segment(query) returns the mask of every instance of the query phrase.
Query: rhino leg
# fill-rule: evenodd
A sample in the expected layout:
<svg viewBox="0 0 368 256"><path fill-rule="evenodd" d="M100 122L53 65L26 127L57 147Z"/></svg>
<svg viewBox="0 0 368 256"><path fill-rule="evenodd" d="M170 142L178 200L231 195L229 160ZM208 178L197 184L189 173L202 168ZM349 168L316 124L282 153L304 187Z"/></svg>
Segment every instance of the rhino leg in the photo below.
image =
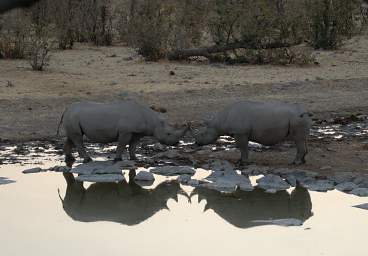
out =
<svg viewBox="0 0 368 256"><path fill-rule="evenodd" d="M304 140L297 140L295 141L297 149L296 157L293 163L295 165L300 165L305 163L305 157L307 153L308 152L306 139L302 139Z"/></svg>
<svg viewBox="0 0 368 256"><path fill-rule="evenodd" d="M133 135L130 142L129 143L129 152L130 160L137 160L137 158L135 154L136 148L140 140L143 136L142 136L138 134L133 134Z"/></svg>
<svg viewBox="0 0 368 256"><path fill-rule="evenodd" d="M248 140L248 135L235 135L234 137L236 142L236 146L241 152L241 158L239 162L240 165L246 165L249 163L248 160L249 151L248 148L249 138Z"/></svg>
<svg viewBox="0 0 368 256"><path fill-rule="evenodd" d="M86 151L83 142L83 136L82 134L78 134L78 135L71 136L69 137L70 139L77 149L79 156L84 159L83 162L86 163L93 161Z"/></svg>
<svg viewBox="0 0 368 256"><path fill-rule="evenodd" d="M116 151L116 155L114 161L122 161L122 155L125 151L126 150L126 146L130 141L132 137L132 134L130 133L119 133L118 144Z"/></svg>
<svg viewBox="0 0 368 256"><path fill-rule="evenodd" d="M71 163L75 162L75 158L73 157L72 152L73 146L74 146L72 141L68 138L67 139L64 145L63 149L65 156L65 162L67 163Z"/></svg>

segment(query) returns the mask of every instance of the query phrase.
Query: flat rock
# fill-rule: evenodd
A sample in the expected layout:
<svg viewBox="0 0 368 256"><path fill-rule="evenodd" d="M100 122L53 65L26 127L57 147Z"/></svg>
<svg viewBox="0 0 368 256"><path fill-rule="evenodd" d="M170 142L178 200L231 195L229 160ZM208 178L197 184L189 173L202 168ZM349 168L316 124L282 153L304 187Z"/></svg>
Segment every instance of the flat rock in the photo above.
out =
<svg viewBox="0 0 368 256"><path fill-rule="evenodd" d="M334 181L334 182L338 184L347 182L351 182L355 179L356 175L351 172L343 172L341 173L337 173L333 176L332 176L328 178Z"/></svg>
<svg viewBox="0 0 368 256"><path fill-rule="evenodd" d="M100 174L121 174L123 169L130 168L134 168L134 162L132 161L122 161L118 162L110 161L95 161L79 165L74 168L71 169L70 172L83 175Z"/></svg>
<svg viewBox="0 0 368 256"><path fill-rule="evenodd" d="M278 191L282 190L286 190L290 188L290 185L279 176L273 174L269 174L259 179L257 179L258 188L259 187L267 191L271 191L275 190Z"/></svg>
<svg viewBox="0 0 368 256"><path fill-rule="evenodd" d="M168 150L157 154L152 157L154 158L164 158L173 159L182 158L182 156L177 150L171 149L173 150Z"/></svg>
<svg viewBox="0 0 368 256"><path fill-rule="evenodd" d="M349 193L355 195L362 197L368 197L368 188L357 188L353 190Z"/></svg>
<svg viewBox="0 0 368 256"><path fill-rule="evenodd" d="M215 171L233 171L235 169L234 165L229 162L225 160L215 160L208 164L209 165L204 166L204 169Z"/></svg>
<svg viewBox="0 0 368 256"><path fill-rule="evenodd" d="M303 225L303 221L298 219L292 218L288 219L284 219L266 220L255 220L252 222L259 223L267 223L275 225L284 226L301 226Z"/></svg>
<svg viewBox="0 0 368 256"><path fill-rule="evenodd" d="M368 175L361 175L357 177L353 180L353 183L357 184L360 188L368 188Z"/></svg>
<svg viewBox="0 0 368 256"><path fill-rule="evenodd" d="M103 183L120 182L126 179L124 177L122 174L88 174L86 175L80 175L76 177L77 182L78 181L89 182Z"/></svg>
<svg viewBox="0 0 368 256"><path fill-rule="evenodd" d="M250 165L246 167L240 172L245 175L265 175L269 173L272 169L270 167L264 166Z"/></svg>
<svg viewBox="0 0 368 256"><path fill-rule="evenodd" d="M358 187L357 185L352 182L345 182L341 183L335 186L335 190L336 189L340 191L351 191Z"/></svg>
<svg viewBox="0 0 368 256"><path fill-rule="evenodd" d="M51 167L47 170L49 171L58 172L70 172L71 170L71 168L66 166L53 166L55 167Z"/></svg>
<svg viewBox="0 0 368 256"><path fill-rule="evenodd" d="M225 171L216 171L212 172L209 176L204 179L212 183L205 184L204 186L210 189L212 189L223 192L234 192L238 187L240 190L247 191L252 191L253 187L248 177L248 176L238 174L236 171L232 170L229 170Z"/></svg>
<svg viewBox="0 0 368 256"><path fill-rule="evenodd" d="M366 210L368 210L368 203L367 203L365 204L364 204L353 206L354 207Z"/></svg>
<svg viewBox="0 0 368 256"><path fill-rule="evenodd" d="M134 180L145 181L154 181L155 179L153 174L149 172L145 171L140 171L134 178Z"/></svg>
<svg viewBox="0 0 368 256"><path fill-rule="evenodd" d="M185 174L194 175L195 173L195 171L193 167L187 166L164 166L160 167L155 167L150 170L152 173L167 176L173 176Z"/></svg>
<svg viewBox="0 0 368 256"><path fill-rule="evenodd" d="M295 187L296 186L298 182L303 185L303 184L312 183L316 180L315 179L312 173L307 173L303 171L295 171L295 172L288 174L287 174L285 178L286 180L290 185Z"/></svg>
<svg viewBox="0 0 368 256"><path fill-rule="evenodd" d="M309 190L313 191L324 192L329 191L327 190L332 190L336 187L334 187L334 182L329 180L315 180L311 182L303 183L302 185Z"/></svg>
<svg viewBox="0 0 368 256"><path fill-rule="evenodd" d="M14 180L10 180L10 179L4 177L0 177L0 185L4 185L14 183L16 182Z"/></svg>
<svg viewBox="0 0 368 256"><path fill-rule="evenodd" d="M35 168L27 169L23 171L22 172L22 173L27 174L39 173L44 171L42 168L38 167Z"/></svg>

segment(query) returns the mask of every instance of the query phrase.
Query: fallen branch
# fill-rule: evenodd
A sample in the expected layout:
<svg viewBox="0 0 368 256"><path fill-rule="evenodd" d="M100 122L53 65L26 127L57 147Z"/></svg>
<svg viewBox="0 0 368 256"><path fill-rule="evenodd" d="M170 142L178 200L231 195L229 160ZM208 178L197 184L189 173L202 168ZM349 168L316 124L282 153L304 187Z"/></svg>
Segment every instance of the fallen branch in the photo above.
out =
<svg viewBox="0 0 368 256"><path fill-rule="evenodd" d="M252 42L237 42L224 45L216 45L208 47L195 48L189 49L178 49L173 51L168 54L168 60L184 60L194 56L202 56L207 58L211 60L213 54L222 53L233 50L240 49L252 49L256 50L263 49L272 49L288 47L292 45L289 43L279 42L263 43L259 43L254 41Z"/></svg>

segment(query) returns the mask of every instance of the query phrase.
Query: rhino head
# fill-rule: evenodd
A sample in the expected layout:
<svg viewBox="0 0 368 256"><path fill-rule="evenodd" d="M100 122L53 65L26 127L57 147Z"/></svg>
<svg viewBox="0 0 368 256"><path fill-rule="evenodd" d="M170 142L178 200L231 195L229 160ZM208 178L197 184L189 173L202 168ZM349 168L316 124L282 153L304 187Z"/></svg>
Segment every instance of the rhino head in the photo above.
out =
<svg viewBox="0 0 368 256"><path fill-rule="evenodd" d="M208 122L203 123L205 124L204 127L199 128L196 132L192 128L191 131L193 136L195 140L196 145L201 146L215 143L219 136L219 135L216 129L210 126Z"/></svg>
<svg viewBox="0 0 368 256"><path fill-rule="evenodd" d="M154 137L156 137L160 143L165 144L163 145L173 146L178 144L180 140L185 134L189 129L188 125L184 124L180 126L176 125L171 125L165 122L160 122L160 124L155 128L154 133Z"/></svg>

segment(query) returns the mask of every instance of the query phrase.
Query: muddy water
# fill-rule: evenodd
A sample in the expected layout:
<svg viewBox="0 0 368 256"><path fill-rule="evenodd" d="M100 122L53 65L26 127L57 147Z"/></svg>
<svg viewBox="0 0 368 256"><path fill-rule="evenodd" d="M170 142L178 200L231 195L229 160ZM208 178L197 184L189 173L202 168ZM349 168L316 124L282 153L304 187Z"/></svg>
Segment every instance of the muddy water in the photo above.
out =
<svg viewBox="0 0 368 256"><path fill-rule="evenodd" d="M25 175L21 171L36 165L24 165L14 164L0 166L0 176L16 182L0 185L0 238L0 255L126 255L298 255L367 256L366 239L368 235L368 211L352 207L359 204L368 203L367 199L351 196L335 191L324 193L297 191L280 192L276 194L267 194L258 190L229 196L212 191L198 190L171 182L164 182L167 178L156 176L155 184L143 189L125 182L118 184L101 184L67 185L68 177L62 174L49 172ZM284 227L255 222L257 220L288 218L301 218L305 224L295 227ZM49 161L43 167L53 166L61 162Z"/></svg>

